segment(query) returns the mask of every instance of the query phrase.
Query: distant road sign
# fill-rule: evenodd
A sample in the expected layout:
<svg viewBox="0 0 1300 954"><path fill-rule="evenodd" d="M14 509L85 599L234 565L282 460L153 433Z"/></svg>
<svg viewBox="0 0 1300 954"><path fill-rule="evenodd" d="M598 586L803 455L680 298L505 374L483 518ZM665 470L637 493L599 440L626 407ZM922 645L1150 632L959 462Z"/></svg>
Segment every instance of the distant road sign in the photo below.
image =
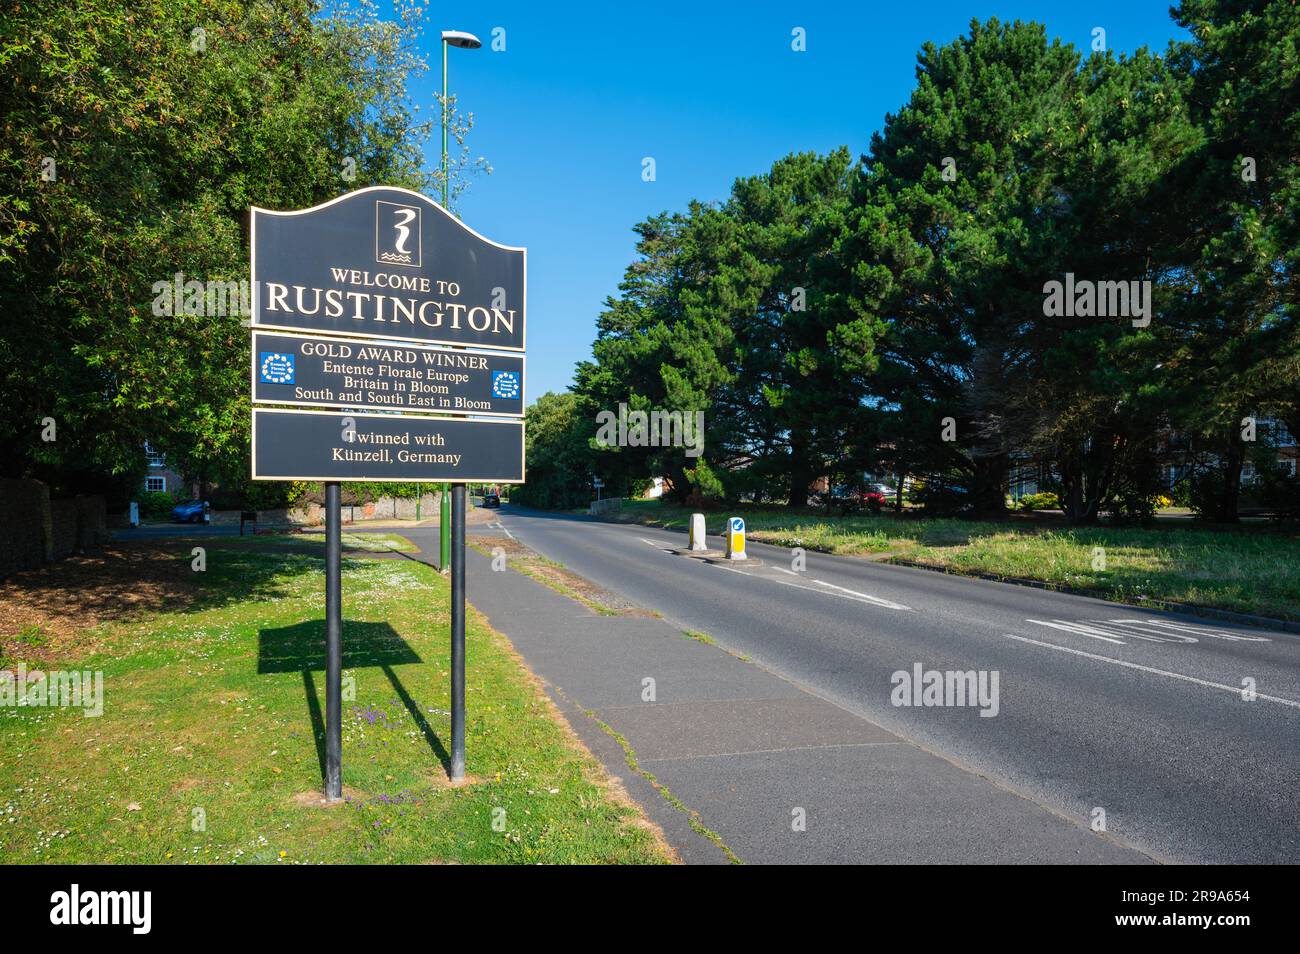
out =
<svg viewBox="0 0 1300 954"><path fill-rule="evenodd" d="M252 345L252 393L254 402L317 407L345 407L515 417L524 415L524 356L401 344L390 341L370 341L254 331Z"/></svg>
<svg viewBox="0 0 1300 954"><path fill-rule="evenodd" d="M524 426L522 420L475 420L418 416L253 408L252 478L262 480L376 481L428 481L522 483L524 478Z"/></svg>
<svg viewBox="0 0 1300 954"><path fill-rule="evenodd" d="M252 208L253 327L523 351L525 346L526 294L526 249L498 244L476 233L427 197L398 187L372 187L355 191L312 208L287 212Z"/></svg>

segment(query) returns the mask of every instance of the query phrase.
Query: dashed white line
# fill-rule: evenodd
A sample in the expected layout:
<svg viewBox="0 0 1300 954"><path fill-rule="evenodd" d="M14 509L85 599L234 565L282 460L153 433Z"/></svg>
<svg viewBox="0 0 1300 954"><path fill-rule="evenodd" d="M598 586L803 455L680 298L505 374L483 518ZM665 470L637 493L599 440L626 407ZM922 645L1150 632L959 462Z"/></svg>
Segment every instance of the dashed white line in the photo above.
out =
<svg viewBox="0 0 1300 954"><path fill-rule="evenodd" d="M1243 691L1243 687L1218 683L1183 674L1164 670L1106 656L1011 634L1002 634L1007 638L1123 667L1163 676L1233 693L1240 697ZM1264 700L1290 707L1300 709L1300 701L1255 692L1255 698Z"/></svg>
<svg viewBox="0 0 1300 954"><path fill-rule="evenodd" d="M814 578L812 582L868 601L887 608L902 610L911 610L908 606L849 589Z"/></svg>
<svg viewBox="0 0 1300 954"><path fill-rule="evenodd" d="M706 563L719 569L757 579L764 579L771 582L825 595L834 596L869 605L897 610L910 611L910 607L830 584L817 580L810 581L832 588L827 590L768 576L762 576L718 563Z"/></svg>

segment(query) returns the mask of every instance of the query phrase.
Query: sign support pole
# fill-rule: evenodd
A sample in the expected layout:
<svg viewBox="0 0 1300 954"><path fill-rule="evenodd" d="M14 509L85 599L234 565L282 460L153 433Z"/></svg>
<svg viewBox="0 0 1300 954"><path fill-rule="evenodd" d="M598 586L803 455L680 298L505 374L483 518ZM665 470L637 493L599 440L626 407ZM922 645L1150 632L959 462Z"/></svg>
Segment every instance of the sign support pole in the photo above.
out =
<svg viewBox="0 0 1300 954"><path fill-rule="evenodd" d="M325 486L326 494L326 760L325 796L327 801L335 802L341 799L341 673L342 665L341 560L341 495L339 482L327 482Z"/></svg>
<svg viewBox="0 0 1300 954"><path fill-rule="evenodd" d="M465 591L466 536L465 527L466 484L456 483L451 486L452 499L451 595L451 781L463 781L465 774L465 683L466 659L465 612L466 608Z"/></svg>
<svg viewBox="0 0 1300 954"><path fill-rule="evenodd" d="M445 575L449 572L449 558L451 547L451 503L449 495L450 484L446 483L439 484L440 491L439 539L440 541L439 572Z"/></svg>

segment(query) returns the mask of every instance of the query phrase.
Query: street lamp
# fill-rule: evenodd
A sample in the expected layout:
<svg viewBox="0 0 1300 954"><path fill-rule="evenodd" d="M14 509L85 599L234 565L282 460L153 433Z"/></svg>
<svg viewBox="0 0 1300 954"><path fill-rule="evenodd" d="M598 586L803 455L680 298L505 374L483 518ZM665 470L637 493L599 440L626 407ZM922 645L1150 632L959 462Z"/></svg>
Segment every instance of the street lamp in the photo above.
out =
<svg viewBox="0 0 1300 954"><path fill-rule="evenodd" d="M465 31L445 30L441 32L443 89L442 94L442 166L443 184L442 205L449 211L450 184L448 150L449 105L448 94L448 48L453 46L458 48L471 50L480 48L483 43L474 35ZM449 496L450 484L442 483L440 489L440 557L439 568L441 573L448 574L450 567L451 531L451 504Z"/></svg>
<svg viewBox="0 0 1300 954"><path fill-rule="evenodd" d="M450 117L448 99L448 48L453 46L458 48L471 50L481 48L482 44L478 37L468 32L452 30L446 30L441 32L443 73L442 110L442 160L443 182L443 204L446 208L449 204L448 129Z"/></svg>

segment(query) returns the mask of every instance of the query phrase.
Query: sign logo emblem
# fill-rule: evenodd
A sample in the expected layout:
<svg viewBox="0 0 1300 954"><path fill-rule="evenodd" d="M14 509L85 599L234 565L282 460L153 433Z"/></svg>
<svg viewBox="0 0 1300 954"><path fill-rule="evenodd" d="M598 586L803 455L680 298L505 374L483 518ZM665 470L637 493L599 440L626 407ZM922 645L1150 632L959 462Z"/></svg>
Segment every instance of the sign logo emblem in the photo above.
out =
<svg viewBox="0 0 1300 954"><path fill-rule="evenodd" d="M378 264L422 267L422 208L378 200L376 204L375 257Z"/></svg>
<svg viewBox="0 0 1300 954"><path fill-rule="evenodd" d="M492 377L492 391L494 396L509 399L518 398L520 394L520 382L518 373L513 371L495 371Z"/></svg>
<svg viewBox="0 0 1300 954"><path fill-rule="evenodd" d="M262 382L277 384L293 384L295 379L294 355L276 352L259 352L260 374Z"/></svg>

